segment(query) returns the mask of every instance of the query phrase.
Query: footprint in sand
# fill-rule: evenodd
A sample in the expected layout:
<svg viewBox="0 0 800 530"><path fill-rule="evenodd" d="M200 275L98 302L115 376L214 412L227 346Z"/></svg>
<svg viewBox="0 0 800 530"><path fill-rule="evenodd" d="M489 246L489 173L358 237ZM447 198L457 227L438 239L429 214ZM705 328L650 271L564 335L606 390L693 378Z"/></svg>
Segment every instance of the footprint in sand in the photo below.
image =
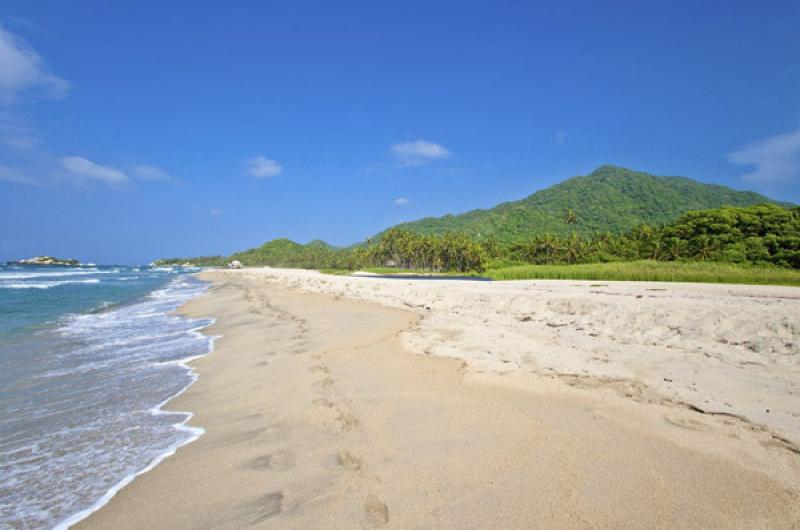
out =
<svg viewBox="0 0 800 530"><path fill-rule="evenodd" d="M313 404L319 406L330 408L334 406L334 403L328 399L324 398L318 398L313 400Z"/></svg>
<svg viewBox="0 0 800 530"><path fill-rule="evenodd" d="M251 469L259 469L268 468L278 470L284 470L293 467L295 463L295 456L293 452L286 450L281 450L270 454L256 458L248 462L248 467Z"/></svg>
<svg viewBox="0 0 800 530"><path fill-rule="evenodd" d="M334 384L334 380L328 377L320 381L314 382L314 386L317 391L324 391L328 390Z"/></svg>
<svg viewBox="0 0 800 530"><path fill-rule="evenodd" d="M285 495L281 492L273 492L259 497L248 505L249 511L253 514L254 518L252 524L257 524L271 517L278 515L282 510L282 505Z"/></svg>
<svg viewBox="0 0 800 530"><path fill-rule="evenodd" d="M325 365L321 364L317 364L310 367L309 370L311 372L316 372L329 373L332 371Z"/></svg>
<svg viewBox="0 0 800 530"><path fill-rule="evenodd" d="M339 426L342 431L348 431L358 426L359 422L358 418L349 413L343 412L345 413L341 413L337 419Z"/></svg>
<svg viewBox="0 0 800 530"><path fill-rule="evenodd" d="M366 500L365 507L369 521L376 525L383 525L389 522L389 517L388 508L386 504L373 495L369 495Z"/></svg>
<svg viewBox="0 0 800 530"><path fill-rule="evenodd" d="M353 454L349 451L345 449L339 452L337 456L338 463L342 466L350 470L355 471L360 470L362 464L361 459Z"/></svg>

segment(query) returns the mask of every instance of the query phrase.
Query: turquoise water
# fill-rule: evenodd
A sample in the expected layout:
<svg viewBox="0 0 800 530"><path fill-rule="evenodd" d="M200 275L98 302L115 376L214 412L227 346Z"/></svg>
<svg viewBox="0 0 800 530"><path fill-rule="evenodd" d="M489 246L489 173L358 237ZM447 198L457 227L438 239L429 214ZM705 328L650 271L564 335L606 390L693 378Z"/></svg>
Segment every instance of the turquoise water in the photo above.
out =
<svg viewBox="0 0 800 530"><path fill-rule="evenodd" d="M198 332L211 321L179 317L171 313L183 302L203 292L206 286L183 269L138 267L32 267L0 266L0 528L65 528L103 505L120 487L182 445L198 437L203 431L185 425L190 413L162 411L160 406L187 387L195 378L183 361L209 352L212 340Z"/></svg>

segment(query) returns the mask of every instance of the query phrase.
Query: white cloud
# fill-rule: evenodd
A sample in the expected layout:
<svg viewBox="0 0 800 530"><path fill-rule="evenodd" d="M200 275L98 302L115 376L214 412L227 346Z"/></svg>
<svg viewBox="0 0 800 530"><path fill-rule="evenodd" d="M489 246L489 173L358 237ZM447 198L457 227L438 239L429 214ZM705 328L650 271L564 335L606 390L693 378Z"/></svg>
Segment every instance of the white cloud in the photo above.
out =
<svg viewBox="0 0 800 530"><path fill-rule="evenodd" d="M41 56L22 39L0 26L0 103L10 104L22 93L30 90L41 96L57 98L65 96L69 88L69 82L48 72Z"/></svg>
<svg viewBox="0 0 800 530"><path fill-rule="evenodd" d="M438 144L419 139L415 141L395 144L391 146L392 153L400 160L403 165L421 165L436 160L446 159L451 155L450 151Z"/></svg>
<svg viewBox="0 0 800 530"><path fill-rule="evenodd" d="M0 180L17 184L32 185L41 185L41 183L20 170L8 166L0 165Z"/></svg>
<svg viewBox="0 0 800 530"><path fill-rule="evenodd" d="M177 180L157 166L149 165L139 165L133 167L132 170L133 174L138 178L144 180L158 181L159 180Z"/></svg>
<svg viewBox="0 0 800 530"><path fill-rule="evenodd" d="M561 146L565 145L566 140L568 136L564 131L558 131L555 135L555 140L557 145Z"/></svg>
<svg viewBox="0 0 800 530"><path fill-rule="evenodd" d="M275 161L260 155L250 159L245 162L245 174L258 178L267 178L276 176L281 173L283 168Z"/></svg>
<svg viewBox="0 0 800 530"><path fill-rule="evenodd" d="M753 166L755 170L740 177L747 182L767 186L777 186L800 181L800 130L791 132L760 140L744 146L729 155L729 161L737 164Z"/></svg>
<svg viewBox="0 0 800 530"><path fill-rule="evenodd" d="M80 181L84 181L88 180L102 182L113 186L127 183L130 179L124 172L109 166L100 165L82 157L75 156L61 158L61 166L68 172L70 176Z"/></svg>
<svg viewBox="0 0 800 530"><path fill-rule="evenodd" d="M23 151L30 150L38 146L40 142L38 136L33 128L17 120L11 115L7 113L0 113L0 143L14 150Z"/></svg>
<svg viewBox="0 0 800 530"><path fill-rule="evenodd" d="M410 200L406 198L402 197L398 197L398 198L394 200L394 204L398 206L404 206L409 204Z"/></svg>

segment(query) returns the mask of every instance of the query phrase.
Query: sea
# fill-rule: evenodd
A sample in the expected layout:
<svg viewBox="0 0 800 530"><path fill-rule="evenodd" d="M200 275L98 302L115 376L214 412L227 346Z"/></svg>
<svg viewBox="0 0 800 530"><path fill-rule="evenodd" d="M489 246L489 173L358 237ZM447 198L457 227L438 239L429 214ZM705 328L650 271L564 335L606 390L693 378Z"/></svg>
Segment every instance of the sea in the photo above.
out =
<svg viewBox="0 0 800 530"><path fill-rule="evenodd" d="M103 506L119 489L203 433L201 428L186 425L192 413L172 410L167 403L183 391L197 378L186 362L211 352L214 339L199 332L213 320L186 318L173 313L184 302L203 293L208 285L191 275L199 269L166 267L93 266L87 265L73 267L1 265L0 270L0 529L67 528Z"/></svg>

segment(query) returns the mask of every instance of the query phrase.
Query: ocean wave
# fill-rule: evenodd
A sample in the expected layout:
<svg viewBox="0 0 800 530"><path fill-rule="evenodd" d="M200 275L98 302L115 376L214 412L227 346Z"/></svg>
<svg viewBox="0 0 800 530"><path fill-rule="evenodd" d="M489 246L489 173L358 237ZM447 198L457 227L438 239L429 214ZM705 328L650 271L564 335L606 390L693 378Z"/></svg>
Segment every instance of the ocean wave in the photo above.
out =
<svg viewBox="0 0 800 530"><path fill-rule="evenodd" d="M191 379L184 387L149 410L150 414L154 416L173 415L183 415L185 419L172 425L173 429L187 434L187 438L174 443L157 456L143 468L127 475L110 489L91 506L72 515L55 526L53 530L67 530L72 526L86 518L107 504L119 491L138 477L152 470L165 459L175 454L179 448L196 440L205 433L205 428L192 426L187 423L194 417L194 413L187 411L166 411L163 407L182 394L198 379L198 375L188 364L192 361L213 353L213 347L216 336L210 336L208 352L176 361L169 361L168 364L176 364L188 371ZM209 326L213 321L197 329Z"/></svg>
<svg viewBox="0 0 800 530"><path fill-rule="evenodd" d="M0 289L48 289L62 285L75 284L96 284L100 283L100 279L86 279L84 280L72 280L52 281L30 282L7 282L0 281Z"/></svg>
<svg viewBox="0 0 800 530"><path fill-rule="evenodd" d="M162 287L128 304L101 303L89 312L67 314L55 322L48 339L56 347L35 363L39 375L26 380L24 400L10 400L0 419L12 434L0 442L0 491L13 492L7 497L0 496L0 519L16 527L68 528L106 504L120 489L205 432L201 428L187 425L192 413L163 410L167 403L188 388L198 377L187 363L212 351L213 339L198 332L213 320L184 318L173 313L182 303L206 290L202 282L180 275ZM19 284L84 283L86 279L58 282L30 281Z"/></svg>
<svg viewBox="0 0 800 530"><path fill-rule="evenodd" d="M85 275L108 274L114 273L109 270L87 269L81 269L79 270L69 270L26 272L19 273L15 272L10 273L6 272L0 272L0 280L13 280L26 279L75 276Z"/></svg>
<svg viewBox="0 0 800 530"><path fill-rule="evenodd" d="M112 301L103 301L93 308L87 312L90 313L98 313L103 312L109 309L118 305L118 302Z"/></svg>

